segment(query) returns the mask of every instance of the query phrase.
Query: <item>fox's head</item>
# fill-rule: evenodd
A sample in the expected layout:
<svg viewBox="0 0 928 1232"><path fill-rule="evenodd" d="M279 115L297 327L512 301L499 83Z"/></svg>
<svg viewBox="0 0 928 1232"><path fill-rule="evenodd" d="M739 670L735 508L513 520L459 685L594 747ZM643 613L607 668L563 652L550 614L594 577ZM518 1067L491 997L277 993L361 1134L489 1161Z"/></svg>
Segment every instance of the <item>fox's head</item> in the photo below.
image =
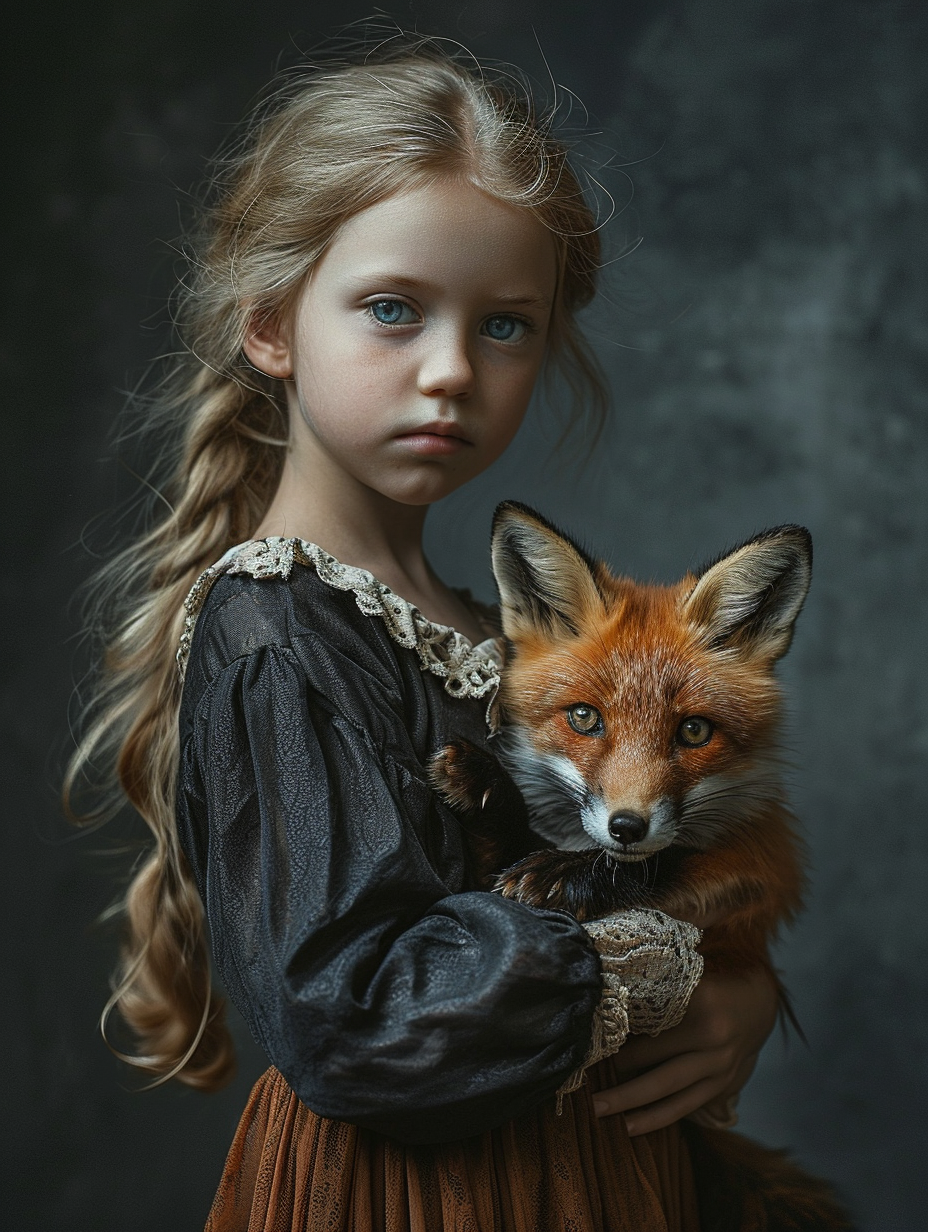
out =
<svg viewBox="0 0 928 1232"><path fill-rule="evenodd" d="M788 524L764 532L674 586L643 585L611 574L533 511L510 501L497 508L491 548L508 651L501 696L503 723L496 747L527 800L534 830L560 848L603 848L619 860L641 861L672 844L705 849L724 842L778 797L776 739L781 699L772 668L787 650L811 577L811 539L806 529Z"/></svg>

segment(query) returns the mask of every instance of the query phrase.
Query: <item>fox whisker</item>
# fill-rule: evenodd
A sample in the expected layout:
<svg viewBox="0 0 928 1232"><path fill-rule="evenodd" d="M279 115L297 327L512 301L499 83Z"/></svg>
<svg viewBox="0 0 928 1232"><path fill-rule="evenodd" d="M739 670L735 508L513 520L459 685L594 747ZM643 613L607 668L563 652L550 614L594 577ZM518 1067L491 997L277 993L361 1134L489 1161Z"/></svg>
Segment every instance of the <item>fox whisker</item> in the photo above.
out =
<svg viewBox="0 0 928 1232"><path fill-rule="evenodd" d="M648 889L652 889L657 885L658 872L658 868L660 857L660 851L653 856L653 865L649 881Z"/></svg>
<svg viewBox="0 0 928 1232"><path fill-rule="evenodd" d="M716 809L693 810L680 819L677 830L677 841L684 846L711 846L728 838L733 831L747 827L760 820L763 814L761 809L754 810L748 807L739 807L724 811Z"/></svg>
<svg viewBox="0 0 928 1232"><path fill-rule="evenodd" d="M763 813L772 802L762 797L752 797L744 795L725 801L718 800L682 809L678 815L678 827L705 820L727 818L735 823L746 822Z"/></svg>
<svg viewBox="0 0 928 1232"><path fill-rule="evenodd" d="M706 780L681 801L677 816L677 840L681 845L701 847L724 841L736 829L753 824L771 805L778 805L782 800L782 785L773 772L728 780Z"/></svg>
<svg viewBox="0 0 928 1232"><path fill-rule="evenodd" d="M778 800L782 793L782 785L778 779L770 777L768 778L745 778L728 783L711 790L698 789L698 794L683 802L681 808L686 809L691 801L700 803L720 799L727 799L744 795L759 799Z"/></svg>

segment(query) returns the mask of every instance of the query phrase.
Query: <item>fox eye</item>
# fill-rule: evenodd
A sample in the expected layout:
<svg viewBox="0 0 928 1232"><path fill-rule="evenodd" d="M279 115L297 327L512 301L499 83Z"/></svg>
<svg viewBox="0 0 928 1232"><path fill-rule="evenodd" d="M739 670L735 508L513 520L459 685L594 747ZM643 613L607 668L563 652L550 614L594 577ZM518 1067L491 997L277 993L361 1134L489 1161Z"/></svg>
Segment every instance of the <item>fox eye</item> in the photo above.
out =
<svg viewBox="0 0 928 1232"><path fill-rule="evenodd" d="M567 709L567 716L570 726L580 734L589 735L600 735L603 730L603 724L602 717L599 711L590 705L580 703L573 705Z"/></svg>
<svg viewBox="0 0 928 1232"><path fill-rule="evenodd" d="M677 738L680 744L690 747L700 747L708 743L714 732L713 724L705 718L700 716L690 716L682 720L677 731Z"/></svg>

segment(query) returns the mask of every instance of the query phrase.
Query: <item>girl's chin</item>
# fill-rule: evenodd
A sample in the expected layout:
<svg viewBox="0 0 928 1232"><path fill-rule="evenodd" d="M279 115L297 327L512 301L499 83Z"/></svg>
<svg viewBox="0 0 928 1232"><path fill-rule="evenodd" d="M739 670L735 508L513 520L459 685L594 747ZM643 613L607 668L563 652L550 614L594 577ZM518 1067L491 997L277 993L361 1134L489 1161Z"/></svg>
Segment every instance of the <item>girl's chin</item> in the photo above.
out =
<svg viewBox="0 0 928 1232"><path fill-rule="evenodd" d="M407 483L377 485L381 494L398 504L408 506L426 506L438 502L451 494L473 477L470 473L460 475L445 473L419 476Z"/></svg>
<svg viewBox="0 0 928 1232"><path fill-rule="evenodd" d="M446 497L480 473L485 467L474 465L474 455L470 451L463 455L413 456L397 457L394 453L387 465L376 469L372 467L368 475L354 474L383 496L399 504L413 506L432 504Z"/></svg>

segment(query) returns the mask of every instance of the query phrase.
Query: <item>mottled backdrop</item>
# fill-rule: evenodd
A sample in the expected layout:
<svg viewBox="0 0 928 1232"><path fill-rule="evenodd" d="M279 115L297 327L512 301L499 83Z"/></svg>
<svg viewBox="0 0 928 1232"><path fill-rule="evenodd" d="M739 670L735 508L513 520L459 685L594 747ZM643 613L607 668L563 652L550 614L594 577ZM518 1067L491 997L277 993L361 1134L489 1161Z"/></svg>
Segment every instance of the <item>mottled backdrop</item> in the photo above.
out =
<svg viewBox="0 0 928 1232"><path fill-rule="evenodd" d="M491 594L483 546L494 502L509 496L535 503L625 570L666 579L764 525L797 520L811 527L817 552L814 587L784 672L791 699L796 794L815 862L808 911L779 952L810 1045L770 1043L744 1100L743 1127L837 1181L867 1232L917 1232L925 1223L926 986L926 506L928 502L928 180L926 176L928 5L877 0L691 0L687 3L517 0L456 4L424 1L384 6L400 23L462 39L480 54L512 60L577 92L590 111L590 164L616 202L604 296L588 322L614 391L614 418L585 468L551 452L558 428L540 409L501 464L434 515L432 551L450 579ZM3 968L4 1214L11 1228L90 1232L193 1232L200 1228L249 1084L264 1062L243 1037L240 1079L218 1097L165 1088L146 1095L101 1045L95 1027L117 941L113 926L96 924L139 847L131 825L74 840L61 821L55 799L72 689L84 668L74 590L124 529L111 510L136 492L131 449L114 458L112 425L150 358L169 345L166 311L177 241L206 158L278 64L368 9L355 3L116 1L23 6L4 32L7 135L3 283L4 614L10 616L3 690Z"/></svg>

